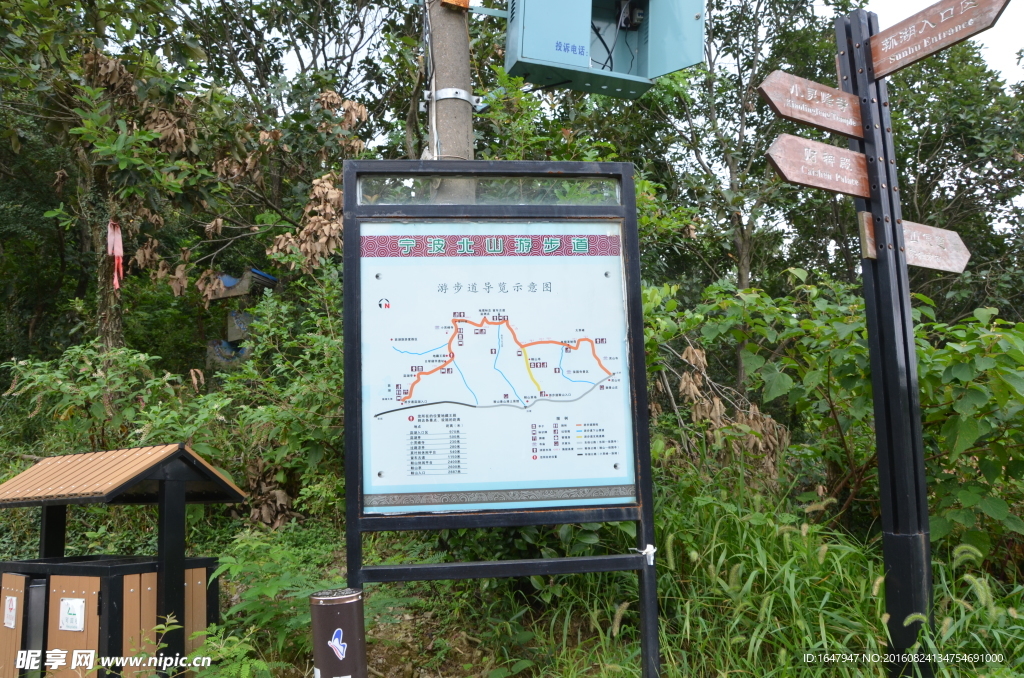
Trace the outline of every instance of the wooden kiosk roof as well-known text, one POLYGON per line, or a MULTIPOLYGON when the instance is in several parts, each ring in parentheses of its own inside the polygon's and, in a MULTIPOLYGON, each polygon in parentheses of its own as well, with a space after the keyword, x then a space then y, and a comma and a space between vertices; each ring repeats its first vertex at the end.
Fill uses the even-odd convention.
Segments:
POLYGON ((190 503, 235 503, 243 500, 246 495, 232 481, 183 443, 50 457, 42 460, 0 486, 0 508, 26 506, 101 503, 138 504, 157 503, 160 480, 185 480, 186 501, 190 503))

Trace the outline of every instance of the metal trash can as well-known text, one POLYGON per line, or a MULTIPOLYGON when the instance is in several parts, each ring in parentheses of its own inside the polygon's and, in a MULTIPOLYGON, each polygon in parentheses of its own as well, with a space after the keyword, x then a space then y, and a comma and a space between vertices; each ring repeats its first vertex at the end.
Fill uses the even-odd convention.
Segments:
POLYGON ((320 591, 310 597, 314 669, 314 678, 367 678, 367 664, 362 591, 348 588, 320 591))

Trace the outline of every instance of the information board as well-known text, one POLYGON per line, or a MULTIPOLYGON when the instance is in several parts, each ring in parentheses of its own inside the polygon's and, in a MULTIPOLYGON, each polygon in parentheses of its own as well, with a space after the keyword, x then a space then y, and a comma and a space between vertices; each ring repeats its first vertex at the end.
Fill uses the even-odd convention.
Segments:
POLYGON ((618 220, 513 222, 487 221, 404 221, 366 221, 360 225, 361 346, 363 511, 370 514, 635 504, 636 489, 628 346, 621 224, 618 220))
POLYGON ((636 571, 642 676, 657 678, 660 660, 656 556, 637 216, 632 164, 587 162, 346 160, 344 164, 344 267, 346 558, 348 587, 361 589, 366 583, 539 576, 636 571), (364 563, 363 533, 552 526, 595 523, 633 524, 636 547, 616 553, 451 562, 364 563))

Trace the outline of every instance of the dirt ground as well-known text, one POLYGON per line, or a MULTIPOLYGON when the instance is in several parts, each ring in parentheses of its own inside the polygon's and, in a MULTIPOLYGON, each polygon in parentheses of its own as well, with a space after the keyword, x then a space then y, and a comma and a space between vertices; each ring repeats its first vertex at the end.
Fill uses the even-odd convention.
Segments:
POLYGON ((368 664, 370 675, 379 678, 484 678, 495 666, 493 658, 485 657, 485 653, 479 648, 481 641, 460 631, 450 629, 446 634, 442 632, 442 624, 434 612, 406 613, 387 621, 378 621, 368 631, 368 664))

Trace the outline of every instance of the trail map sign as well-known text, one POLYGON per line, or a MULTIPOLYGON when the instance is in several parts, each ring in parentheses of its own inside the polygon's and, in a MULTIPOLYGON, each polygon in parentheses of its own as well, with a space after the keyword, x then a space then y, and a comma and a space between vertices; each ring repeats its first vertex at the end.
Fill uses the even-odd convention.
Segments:
POLYGON ((358 589, 368 582, 539 576, 616 571, 637 571, 642 678, 657 678, 660 670, 653 506, 637 220, 632 163, 450 161, 346 161, 344 168, 344 269, 346 544, 348 586, 358 589), (610 555, 435 563, 364 565, 361 536, 367 532, 608 523, 634 524, 636 548, 610 555))
POLYGON ((629 366, 621 229, 619 222, 474 223, 403 222, 364 224, 361 235, 364 502, 368 513, 595 505, 636 501, 630 387, 623 377, 629 366))

